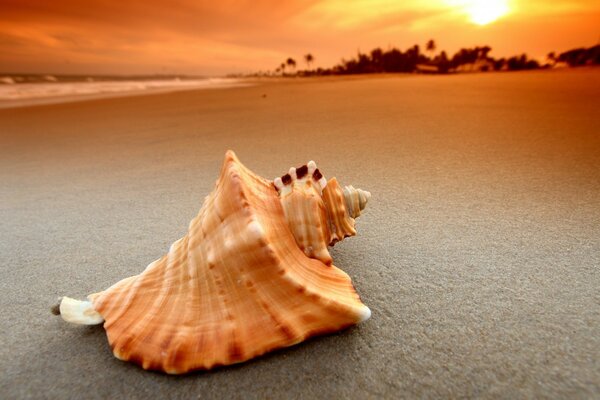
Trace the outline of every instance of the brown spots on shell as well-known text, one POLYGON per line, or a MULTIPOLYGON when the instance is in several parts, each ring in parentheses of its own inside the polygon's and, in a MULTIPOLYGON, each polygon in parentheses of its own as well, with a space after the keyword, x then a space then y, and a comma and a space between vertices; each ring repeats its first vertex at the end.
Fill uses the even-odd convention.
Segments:
POLYGON ((296 174, 298 179, 302 179, 308 172, 308 168, 307 165, 304 165, 296 169, 296 174))
POLYGON ((132 362, 138 364, 143 364, 143 358, 141 354, 131 354, 127 357, 127 361, 132 362))
POLYGON ((119 356, 119 358, 129 360, 131 356, 130 354, 133 340, 133 337, 130 335, 126 335, 128 336, 123 337, 116 343, 111 344, 112 349, 114 354, 119 356))
POLYGON ((309 299, 315 302, 319 302, 321 300, 320 296, 314 293, 309 293, 308 295, 309 299))
POLYGON ((294 332, 292 328, 284 324, 279 324, 279 329, 283 334, 286 338, 290 339, 294 339, 296 338, 296 334, 294 332))
POLYGON ((308 324, 312 324, 319 321, 319 318, 313 314, 311 313, 306 313, 301 316, 301 320, 305 323, 308 324))
POLYGON ((187 356, 185 349, 184 347, 183 349, 180 343, 176 348, 171 354, 170 359, 171 357, 171 365, 175 367, 174 372, 175 373, 177 373, 177 367, 181 366, 185 363, 187 356))
POLYGON ((161 351, 165 351, 169 349, 171 342, 173 338, 172 336, 166 336, 160 343, 160 347, 161 351))
MULTIPOLYGON (((289 173, 280 177, 282 185, 288 185, 292 183, 296 179, 300 180, 307 176, 310 171, 308 165, 305 164, 297 168, 296 169, 292 168, 294 176, 289 173)), ((312 178, 316 183, 323 177, 322 173, 316 168, 312 174, 312 178)), ((276 184, 274 182, 274 186, 278 189, 276 184)))
POLYGON ((228 350, 229 360, 233 362, 238 361, 243 359, 243 353, 242 348, 238 342, 234 341, 231 341, 229 345, 228 350))

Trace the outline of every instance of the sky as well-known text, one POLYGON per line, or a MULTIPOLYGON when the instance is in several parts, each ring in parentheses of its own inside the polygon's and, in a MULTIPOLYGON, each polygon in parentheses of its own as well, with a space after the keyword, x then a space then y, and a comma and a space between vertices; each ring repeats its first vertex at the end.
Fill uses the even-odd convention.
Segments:
POLYGON ((429 39, 435 40, 438 50, 446 50, 450 55, 460 48, 486 44, 492 47, 491 56, 500 57, 524 53, 541 60, 550 51, 560 52, 576 47, 597 45, 600 41, 600 0, 436 0, 428 1, 406 0, 256 0, 252 1, 154 0, 0 0, 0 71, 16 73, 91 74, 164 74, 215 75, 272 70, 289 57, 296 59, 300 68, 304 68, 303 56, 310 52, 316 60, 310 68, 331 66, 356 55, 357 51, 367 52, 376 47, 406 49, 417 43, 423 48, 429 39))

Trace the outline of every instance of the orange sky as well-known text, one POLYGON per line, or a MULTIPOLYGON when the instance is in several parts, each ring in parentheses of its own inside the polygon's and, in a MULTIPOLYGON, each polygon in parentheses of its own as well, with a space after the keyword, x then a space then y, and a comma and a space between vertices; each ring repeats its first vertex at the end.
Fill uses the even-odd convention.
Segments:
POLYGON ((541 57, 553 50, 560 52, 574 47, 596 45, 600 40, 600 0, 491 0, 484 2, 471 0, 395 1, 371 0, 289 0, 219 1, 177 0, 0 0, 0 72, 78 73, 155 73, 218 74, 273 69, 289 56, 299 60, 309 51, 315 56, 314 66, 332 67, 343 57, 353 57, 358 49, 366 52, 375 47, 395 46, 404 49, 416 43, 423 46, 430 37, 437 41, 438 47, 452 53, 459 48, 487 44, 493 48, 491 55, 496 57, 525 52, 534 57, 541 57), (472 22, 474 4, 488 4, 480 7, 504 5, 509 13, 482 27, 472 22))

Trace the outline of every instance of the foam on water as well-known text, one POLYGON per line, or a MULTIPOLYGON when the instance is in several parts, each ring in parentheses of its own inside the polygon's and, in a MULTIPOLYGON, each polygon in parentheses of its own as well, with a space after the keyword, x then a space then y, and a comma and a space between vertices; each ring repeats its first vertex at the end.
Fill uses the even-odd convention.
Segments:
POLYGON ((2 79, 0 86, 0 107, 22 106, 23 105, 69 101, 75 101, 88 98, 107 97, 144 92, 157 92, 174 91, 190 89, 200 89, 236 87, 249 85, 250 84, 237 79, 227 78, 209 78, 205 79, 192 79, 182 80, 178 79, 162 80, 136 80, 114 81, 95 81, 91 80, 80 82, 52 82, 32 83, 25 83, 15 84, 13 79, 2 79))

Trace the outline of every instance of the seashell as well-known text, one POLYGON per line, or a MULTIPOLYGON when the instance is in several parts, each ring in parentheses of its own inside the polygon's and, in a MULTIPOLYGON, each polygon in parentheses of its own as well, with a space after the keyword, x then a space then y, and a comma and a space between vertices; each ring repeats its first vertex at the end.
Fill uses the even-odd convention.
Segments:
POLYGON ((343 189, 335 178, 326 181, 314 162, 290 170, 286 175, 271 181, 258 176, 242 165, 233 152, 228 150, 215 190, 206 197, 198 215, 191 221, 187 235, 172 244, 167 254, 150 264, 141 274, 124 279, 104 291, 89 295, 86 302, 63 297, 59 307, 61 315, 66 321, 79 324, 97 324, 103 322, 112 351, 117 358, 137 363, 144 368, 175 374, 242 362, 276 349, 296 344, 310 337, 340 330, 368 319, 372 313, 360 300, 348 275, 333 265, 327 246, 355 234, 354 219, 366 205, 371 194, 349 186, 343 189))

